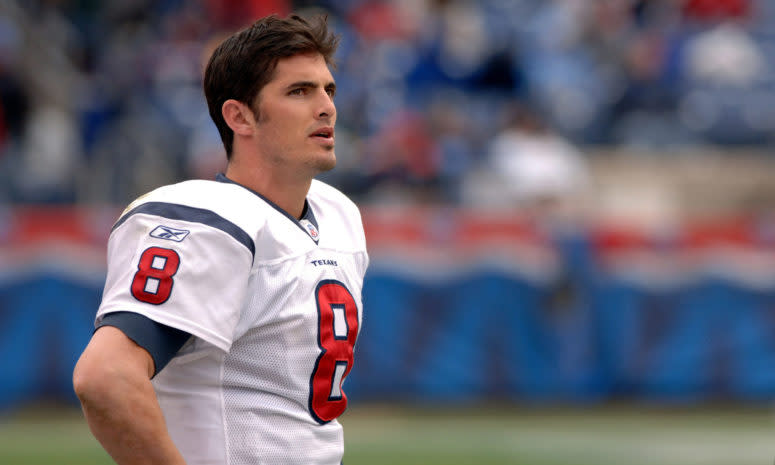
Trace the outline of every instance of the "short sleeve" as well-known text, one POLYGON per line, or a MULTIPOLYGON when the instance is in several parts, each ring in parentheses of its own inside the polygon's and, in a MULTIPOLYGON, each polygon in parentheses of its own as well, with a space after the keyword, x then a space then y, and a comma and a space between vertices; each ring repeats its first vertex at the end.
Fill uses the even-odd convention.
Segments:
POLYGON ((112 312, 102 316, 101 320, 97 326, 112 326, 122 331, 125 335, 139 346, 145 349, 152 357, 154 364, 154 372, 152 378, 156 376, 178 352, 191 336, 189 333, 159 323, 137 313, 131 312, 112 312))
POLYGON ((139 313, 157 322, 194 335, 226 351, 230 349, 239 319, 252 267, 254 248, 250 235, 213 211, 159 201, 140 205, 125 213, 115 225, 108 242, 108 268, 102 302, 97 314, 97 325, 105 314, 118 311, 127 311, 139 313))

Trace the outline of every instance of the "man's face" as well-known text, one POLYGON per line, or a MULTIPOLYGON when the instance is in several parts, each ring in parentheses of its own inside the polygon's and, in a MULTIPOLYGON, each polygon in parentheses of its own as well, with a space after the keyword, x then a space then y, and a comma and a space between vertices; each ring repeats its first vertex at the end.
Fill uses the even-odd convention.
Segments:
POLYGON ((334 80, 324 59, 321 54, 304 54, 278 60, 272 80, 263 87, 258 96, 258 120, 256 124, 258 151, 279 175, 312 177, 321 172, 331 170, 336 164, 334 149, 334 127, 336 120, 336 110, 333 100, 335 89, 334 80))

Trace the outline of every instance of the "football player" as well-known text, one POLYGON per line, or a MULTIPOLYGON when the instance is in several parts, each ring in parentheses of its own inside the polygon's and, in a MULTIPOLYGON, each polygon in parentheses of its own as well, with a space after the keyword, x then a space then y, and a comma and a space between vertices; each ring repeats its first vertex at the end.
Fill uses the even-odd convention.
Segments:
POLYGON ((362 322, 361 290, 368 259, 359 209, 338 190, 312 178, 335 166, 336 85, 329 69, 338 39, 328 31, 325 19, 269 16, 226 39, 212 54, 204 75, 204 89, 211 115, 221 135, 228 159, 227 171, 212 181, 192 180, 156 189, 131 203, 113 226, 108 243, 108 268, 102 301, 96 315, 95 332, 74 369, 74 386, 91 431, 118 464, 230 464, 341 464, 344 437, 337 417, 347 408, 347 397, 341 385, 353 366, 353 350, 362 322))

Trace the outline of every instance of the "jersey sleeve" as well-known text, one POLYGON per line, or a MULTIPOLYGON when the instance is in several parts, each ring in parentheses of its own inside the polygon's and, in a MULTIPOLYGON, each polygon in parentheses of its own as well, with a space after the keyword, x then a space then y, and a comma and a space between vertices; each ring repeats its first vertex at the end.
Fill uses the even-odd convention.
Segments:
POLYGON ((103 299, 97 314, 97 326, 105 314, 118 311, 136 312, 160 323, 194 335, 225 351, 231 347, 242 308, 253 261, 254 246, 250 236, 237 226, 212 211, 180 205, 154 202, 141 205, 125 213, 114 227, 108 242, 108 268, 103 299))
POLYGON ((108 313, 104 315, 97 326, 112 326, 122 331, 126 336, 148 352, 152 357, 154 364, 154 371, 152 378, 161 371, 191 337, 189 333, 161 324, 138 313, 121 311, 108 313))

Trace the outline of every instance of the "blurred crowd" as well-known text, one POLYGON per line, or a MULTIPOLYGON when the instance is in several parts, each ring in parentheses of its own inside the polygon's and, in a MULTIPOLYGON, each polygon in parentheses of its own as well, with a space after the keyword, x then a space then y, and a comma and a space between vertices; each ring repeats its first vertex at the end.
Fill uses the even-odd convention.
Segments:
POLYGON ((688 145, 764 146, 775 138, 775 3, 767 0, 326 0, 6 0, 0 3, 0 203, 35 203, 124 204, 155 186, 187 178, 210 178, 225 165, 225 156, 201 90, 201 72, 209 53, 224 35, 268 13, 325 13, 342 39, 334 72, 338 84, 337 169, 323 177, 361 202, 420 202, 453 204, 546 203, 584 189, 587 182, 586 149, 599 146, 646 147, 657 153, 688 145))

